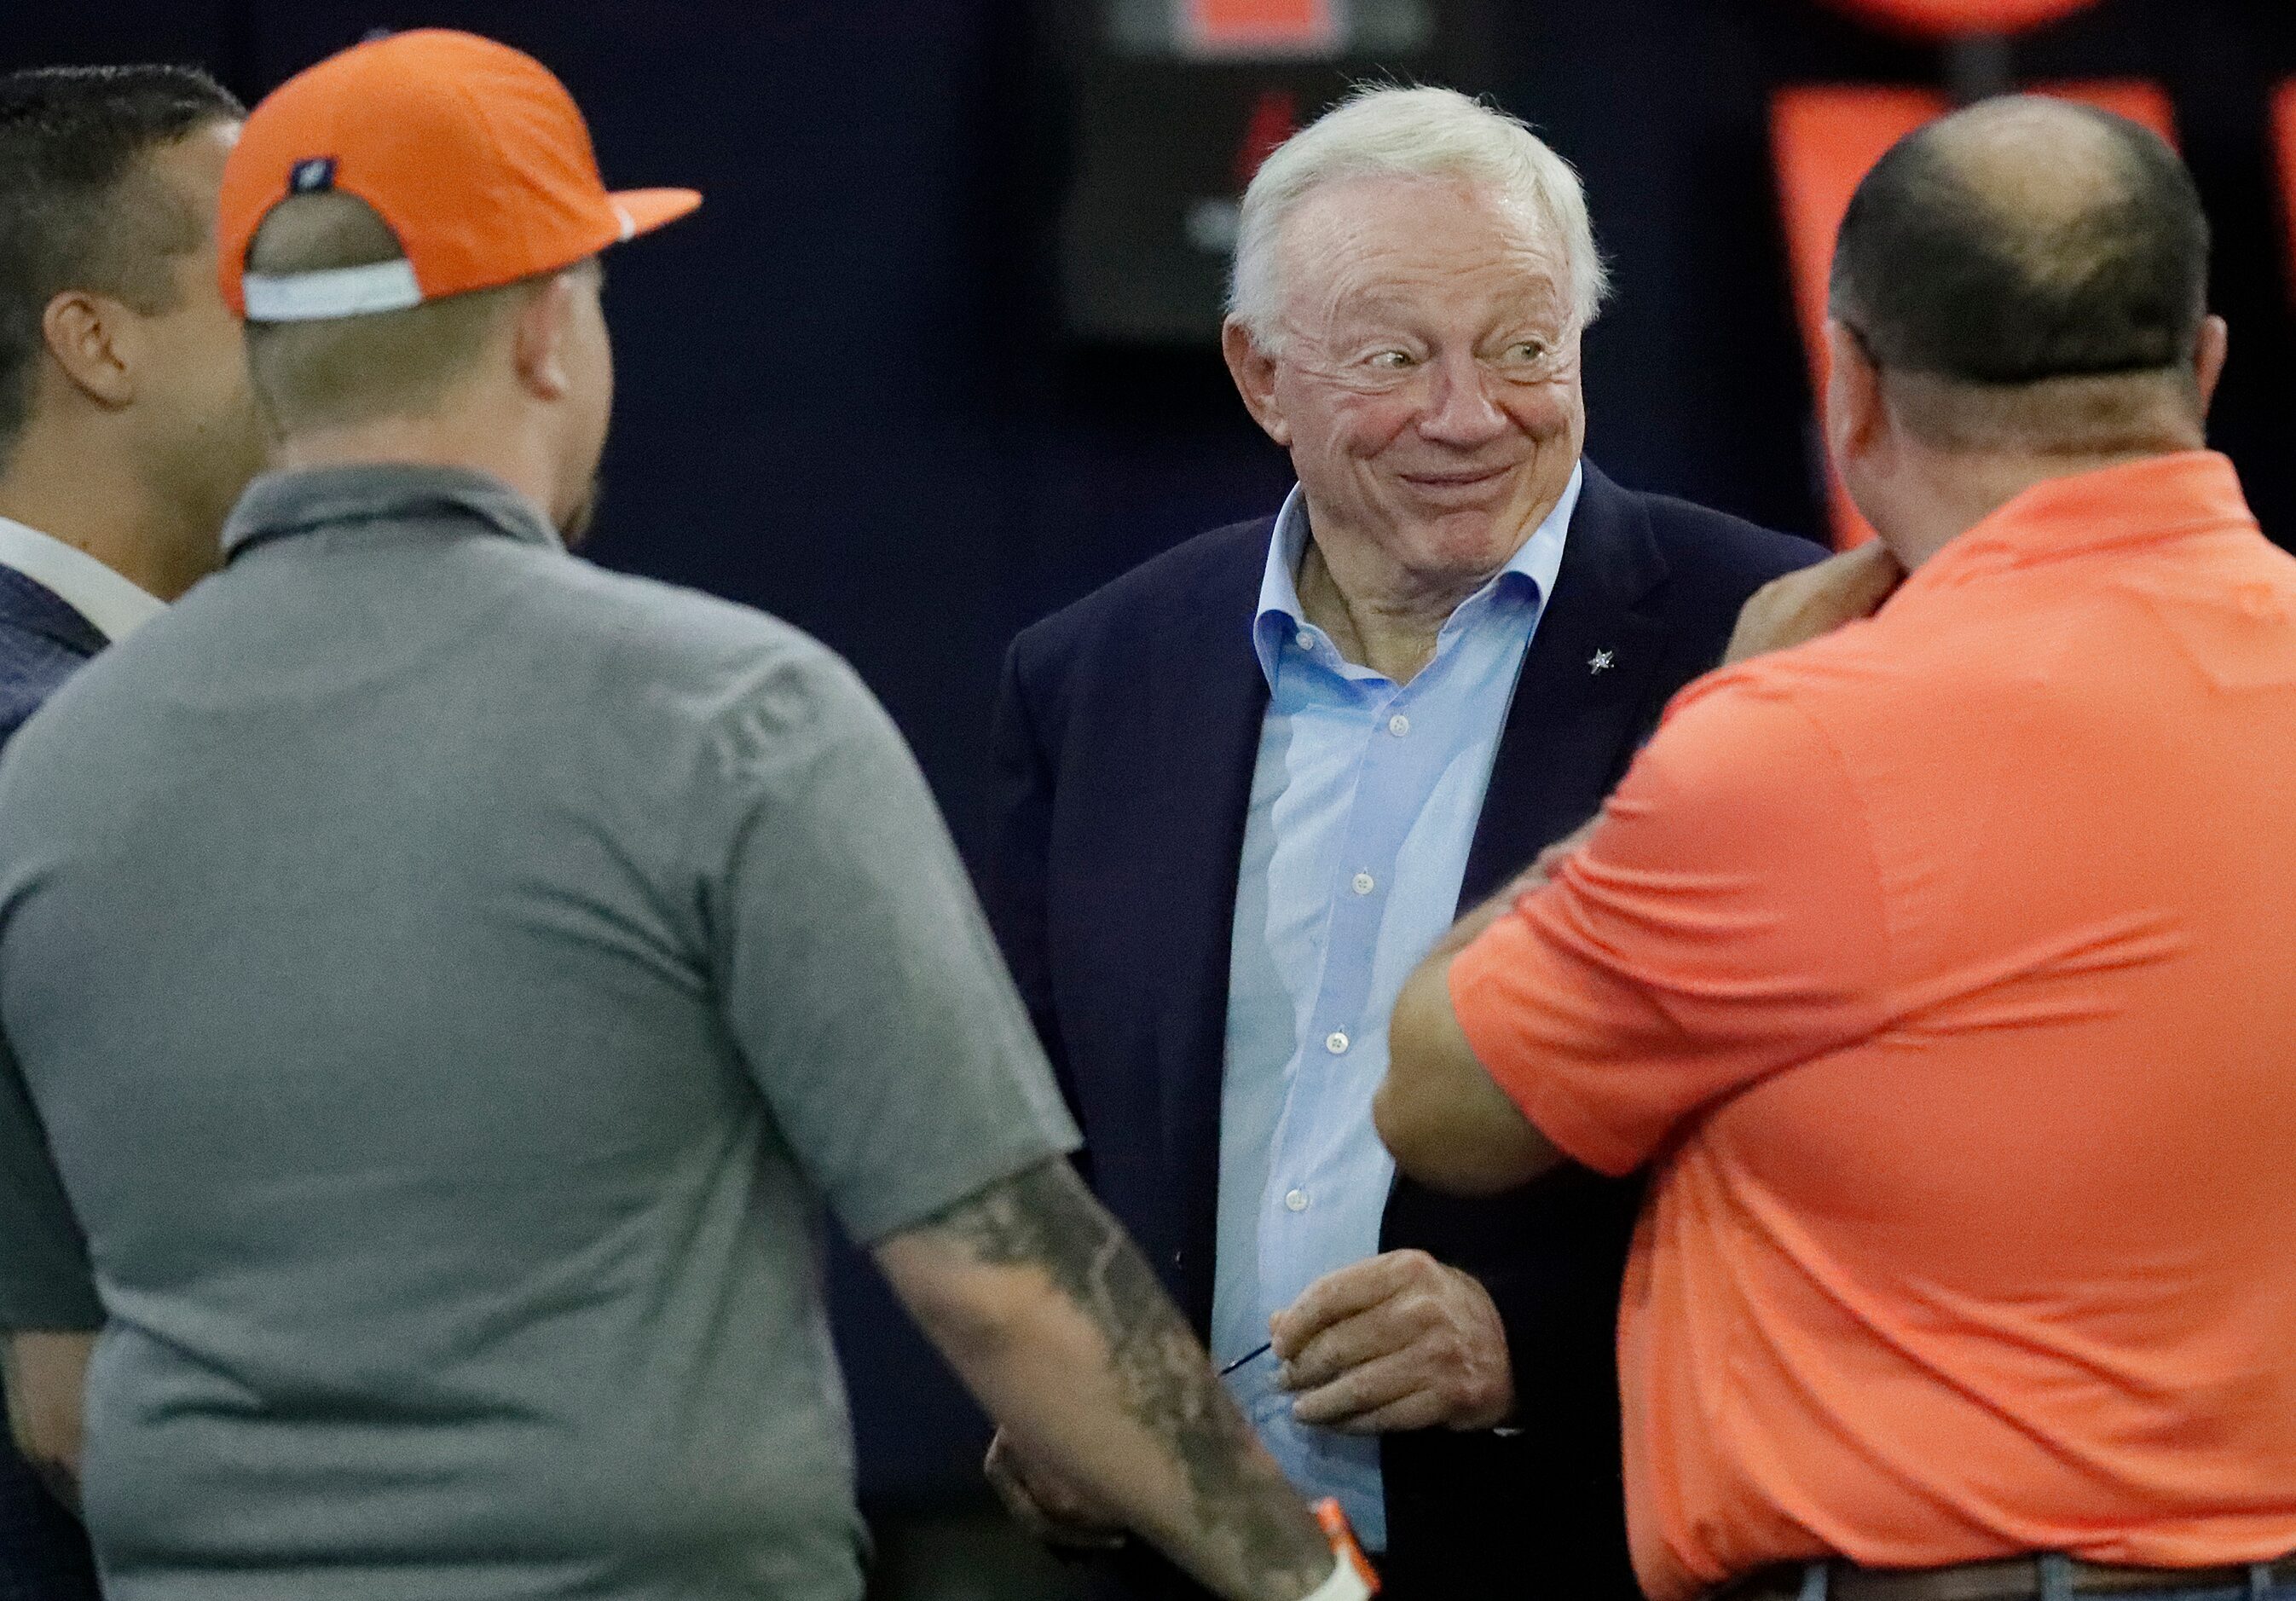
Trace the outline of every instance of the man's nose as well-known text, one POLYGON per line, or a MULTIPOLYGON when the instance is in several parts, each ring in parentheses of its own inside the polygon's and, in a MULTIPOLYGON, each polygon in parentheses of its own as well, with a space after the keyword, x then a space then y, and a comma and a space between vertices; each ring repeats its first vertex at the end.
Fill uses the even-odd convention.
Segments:
POLYGON ((1418 426, 1422 435, 1437 443, 1469 447, 1488 443, 1505 432, 1510 424, 1505 412, 1490 397, 1488 374, 1472 357, 1446 358, 1432 365, 1431 389, 1418 426))

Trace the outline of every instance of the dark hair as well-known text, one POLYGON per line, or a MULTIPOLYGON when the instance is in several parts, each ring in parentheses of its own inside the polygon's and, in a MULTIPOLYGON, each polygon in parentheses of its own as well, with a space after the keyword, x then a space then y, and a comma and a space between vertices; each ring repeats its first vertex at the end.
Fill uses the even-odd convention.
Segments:
POLYGON ((169 260, 201 245, 211 224, 158 185, 136 184, 143 158, 209 124, 243 118, 242 105, 204 72, 178 66, 41 68, 0 76, 0 459, 22 430, 29 410, 45 308, 56 294, 70 289, 111 295, 148 314, 168 310, 173 300, 169 260))
MULTIPOLYGON (((2185 166, 2158 135, 2129 120, 2091 108, 2051 102, 2046 115, 2084 118, 2096 133, 2097 160, 2070 160, 2038 181, 2060 185, 2046 205, 2031 205, 2018 184, 1999 184, 2003 166, 1967 135, 1979 119, 2031 114, 2031 102, 1976 107, 1901 138, 1856 190, 1838 236, 1830 286, 1833 315, 1854 330, 1878 366, 1988 386, 2027 385, 2054 379, 2167 370, 2191 360, 2205 315, 2210 231, 2185 166)), ((2046 159, 2022 150, 2025 179, 2046 159)))

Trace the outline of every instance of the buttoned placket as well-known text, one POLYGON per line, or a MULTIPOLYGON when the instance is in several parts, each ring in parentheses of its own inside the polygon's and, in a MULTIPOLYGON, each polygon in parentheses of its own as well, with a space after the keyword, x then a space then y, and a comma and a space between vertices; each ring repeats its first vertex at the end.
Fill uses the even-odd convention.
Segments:
POLYGON ((1496 582, 1465 601, 1440 631, 1435 657, 1406 685, 1345 661, 1321 629, 1302 624, 1292 640, 1303 659, 1344 683, 1368 706, 1338 880, 1332 887, 1316 1001, 1277 1123, 1262 1216, 1262 1264, 1286 1261, 1285 1227, 1314 1209, 1316 1179, 1287 1137, 1295 1123, 1320 1124, 1324 1103, 1341 1095, 1348 1083, 1358 1040, 1378 1020, 1365 1019, 1380 932, 1396 862, 1443 769, 1449 730, 1440 725, 1436 692, 1456 656, 1452 642, 1500 599, 1496 582))

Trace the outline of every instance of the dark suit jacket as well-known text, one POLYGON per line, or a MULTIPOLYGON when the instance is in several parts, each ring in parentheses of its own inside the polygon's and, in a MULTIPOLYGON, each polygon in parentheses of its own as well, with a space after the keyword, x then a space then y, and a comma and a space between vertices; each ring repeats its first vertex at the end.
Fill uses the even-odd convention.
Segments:
MULTIPOLYGON (((94 1571, 85 1536, 78 1524, 41 1485, 0 1429, 0 1601, 97 1601, 94 1571)), ((0 565, 0 745, 4 745, 68 677, 107 643, 101 632, 54 593, 11 569, 0 565)))
MULTIPOLYGON (((1008 655, 996 727, 998 825, 984 886, 992 921, 1087 1142, 1082 1165, 1097 1194, 1132 1233, 1201 1333, 1211 1311, 1222 1072, 1234 891, 1267 687, 1251 646, 1251 625, 1274 522, 1262 519, 1193 538, 1021 633, 1008 655)), ((1418 1247, 1478 1277, 1490 1292, 1509 1333, 1519 1434, 1430 1433, 1389 1435, 1383 1445, 1390 1592, 1399 1597, 1547 1589, 1587 1601, 1636 1597, 1625 1548, 1614 1345, 1615 1309, 1640 1186, 1568 1168, 1512 1196, 1454 1202, 1402 1180, 1390 1192, 1382 1247, 1418 1247)), ((1822 557, 1817 546, 1684 503, 1622 489, 1589 464, 1555 585, 1521 669, 1465 871, 1462 905, 1480 900, 1598 809, 1676 689, 1716 663, 1743 600, 1765 581, 1822 557)))

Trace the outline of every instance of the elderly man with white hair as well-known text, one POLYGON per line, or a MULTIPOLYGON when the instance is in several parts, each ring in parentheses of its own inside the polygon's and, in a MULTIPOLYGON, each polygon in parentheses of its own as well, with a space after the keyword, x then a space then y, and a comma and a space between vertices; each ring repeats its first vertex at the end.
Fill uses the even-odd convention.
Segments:
MULTIPOLYGON (((1292 459, 1299 484, 1275 515, 1193 538, 1021 635, 1008 657, 996 729, 1001 817, 987 887, 992 919, 1086 1137, 1084 1170, 1205 1334, 1235 1396, 1300 1489, 1338 1498, 1404 1597, 1538 1583, 1584 1601, 1636 1594, 1625 1552, 1612 1332, 1636 1190, 1575 1169, 1501 1200, 1451 1201, 1398 1180, 1370 1121, 1397 989, 1457 912, 1594 813, 1675 690, 1718 661, 1742 602, 1766 581, 1820 558, 1817 547, 1690 505, 1620 489, 1584 459, 1580 342, 1606 288, 1577 175, 1521 123, 1447 89, 1364 89, 1274 152, 1246 193, 1224 351, 1247 409, 1292 459)), ((1051 1539, 1092 1539, 1095 1509, 999 1441, 988 1466, 1006 1501, 1051 1539)))

